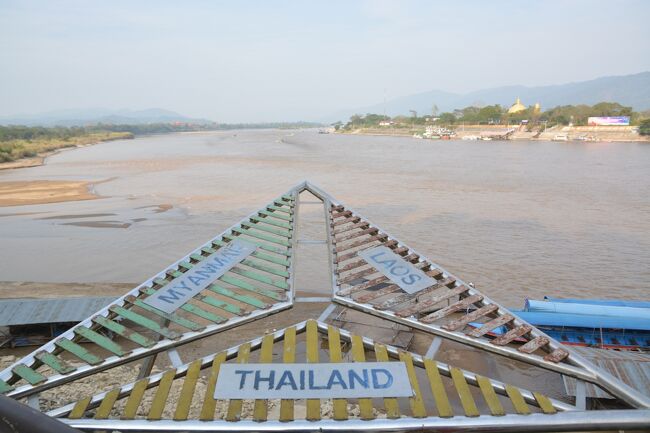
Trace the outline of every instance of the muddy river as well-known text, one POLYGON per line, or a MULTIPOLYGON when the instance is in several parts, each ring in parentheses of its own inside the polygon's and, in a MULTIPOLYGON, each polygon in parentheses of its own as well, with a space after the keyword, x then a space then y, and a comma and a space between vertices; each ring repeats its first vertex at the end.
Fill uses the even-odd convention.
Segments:
MULTIPOLYGON (((521 307, 525 297, 552 296, 650 299, 650 145, 637 143, 584 143, 432 141, 407 138, 319 134, 315 131, 256 130, 155 136, 106 143, 59 153, 48 158, 45 166, 0 171, 0 182, 89 181, 96 199, 0 207, 0 281, 139 283, 305 178, 315 183, 410 246, 508 306, 521 307)), ((305 248, 299 258, 298 289, 319 292, 327 291, 326 255, 305 248)), ((300 238, 322 239, 322 207, 313 204, 300 207, 308 224, 300 238)))

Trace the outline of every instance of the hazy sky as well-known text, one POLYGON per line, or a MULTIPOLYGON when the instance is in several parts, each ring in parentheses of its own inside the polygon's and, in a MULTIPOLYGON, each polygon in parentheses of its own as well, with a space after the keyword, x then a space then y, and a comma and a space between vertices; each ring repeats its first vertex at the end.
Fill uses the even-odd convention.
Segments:
POLYGON ((650 1, 326 1, 46 1, 40 2, 0 0, 0 116, 60 109, 96 107, 141 109, 155 107, 219 121, 258 121, 317 119, 342 109, 358 107, 382 102, 385 90, 388 98, 437 89, 462 92, 509 84, 537 85, 562 83, 650 70, 650 1))

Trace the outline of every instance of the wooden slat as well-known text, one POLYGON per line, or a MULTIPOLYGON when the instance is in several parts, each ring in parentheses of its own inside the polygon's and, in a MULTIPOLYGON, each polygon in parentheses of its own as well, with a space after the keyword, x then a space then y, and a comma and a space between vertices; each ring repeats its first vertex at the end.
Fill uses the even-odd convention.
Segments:
POLYGON ((339 280, 339 284, 348 284, 353 281, 364 277, 368 275, 374 274, 379 272, 378 270, 373 267, 370 267, 351 274, 339 280))
POLYGON ((507 314, 503 315, 483 324, 480 328, 477 328, 467 333, 470 336, 476 338, 480 337, 493 330, 508 323, 514 319, 513 315, 507 314))
POLYGON ((277 280, 273 279, 266 275, 261 274, 257 272, 253 271, 246 270, 238 267, 234 267, 228 271, 241 275, 259 282, 271 285, 283 289, 288 289, 288 284, 284 281, 277 280))
MULTIPOLYGON (((341 254, 341 255, 337 253, 335 256, 335 263, 341 263, 356 257, 358 257, 358 253, 367 249, 371 248, 375 246, 372 241, 366 248, 362 248, 356 251, 351 252, 346 254, 341 254)), ((399 243, 394 240, 387 240, 380 246, 385 246, 391 248, 399 243)))
POLYGON ((288 229, 292 228, 290 224, 280 221, 275 220, 271 218, 270 218, 254 216, 249 219, 258 223, 262 223, 270 225, 277 227, 288 229))
POLYGON ((453 417, 454 414, 443 382, 439 372, 437 362, 431 359, 425 358, 424 360, 424 364, 432 394, 434 398, 439 417, 453 417))
POLYGON ((332 212, 331 216, 333 220, 335 220, 342 217, 348 217, 352 215, 352 211, 348 210, 343 210, 341 211, 336 211, 332 212))
POLYGON ((219 280, 245 290, 273 299, 277 301, 287 301, 286 293, 278 293, 271 290, 256 287, 251 284, 247 282, 231 276, 226 274, 222 276, 219 280))
POLYGON ((120 393, 120 389, 116 388, 106 393, 106 394, 96 411, 94 418, 97 419, 107 419, 120 393))
POLYGON ((291 218, 283 214, 278 212, 274 212, 267 210, 261 210, 257 213, 264 215, 268 217, 271 217, 279 219, 286 221, 291 221, 291 218))
POLYGON ((54 344, 64 350, 74 355, 74 356, 91 365, 96 365, 102 363, 103 359, 89 352, 81 346, 65 338, 60 338, 62 339, 57 340, 54 344))
POLYGON ((418 293, 412 294, 402 294, 389 299, 376 307, 381 310, 394 309, 396 315, 400 317, 407 317, 428 311, 435 307, 438 303, 459 295, 467 291, 468 287, 461 285, 457 287, 449 288, 448 285, 455 283, 455 278, 449 278, 438 281, 434 286, 427 287, 423 296, 418 293), (433 296, 427 296, 431 293, 441 290, 441 292, 433 296))
POLYGON ((557 412, 556 408, 552 404, 549 398, 537 392, 533 392, 533 395, 543 413, 548 414, 553 414, 557 412))
POLYGON ((215 293, 238 301, 252 306, 258 309, 266 309, 270 307, 270 304, 264 302, 256 298, 244 295, 239 294, 227 288, 213 284, 207 287, 209 290, 215 293))
POLYGON ((336 247, 336 253, 339 254, 350 249, 370 244, 376 241, 379 241, 387 238, 387 235, 381 233, 376 235, 366 238, 353 242, 347 243, 345 245, 336 247))
POLYGON ((346 288, 340 289, 337 293, 338 296, 348 296, 356 292, 362 291, 379 284, 389 281, 388 278, 382 275, 382 276, 375 278, 364 283, 353 286, 346 288))
POLYGON ((352 222, 356 222, 362 220, 358 217, 354 216, 347 218, 338 221, 334 221, 332 224, 332 227, 336 227, 352 222))
POLYGON ((491 305, 486 305, 460 318, 442 326, 442 328, 451 331, 455 331, 464 327, 469 323, 478 319, 486 315, 494 312, 498 310, 498 306, 494 304, 489 304, 491 305))
POLYGON ((169 339, 175 340, 179 338, 181 334, 165 327, 160 326, 158 323, 146 317, 122 307, 116 306, 110 306, 109 310, 122 317, 148 329, 169 339))
POLYGON ((509 343, 515 339, 524 335, 528 333, 532 330, 532 327, 528 325, 522 325, 518 326, 504 334, 490 341, 492 344, 501 346, 509 343))
MULTIPOLYGON (((355 301, 363 303, 368 303, 389 294, 400 292, 402 293, 395 296, 396 299, 391 298, 376 306, 377 309, 389 309, 393 305, 399 305, 406 301, 413 300, 414 305, 420 297, 420 292, 412 295, 404 293, 400 286, 395 284, 391 284, 378 290, 373 290, 372 292, 362 293, 355 296, 355 301)), ((442 274, 438 269, 433 269, 425 272, 426 275, 434 278, 442 274)), ((439 282, 434 286, 428 289, 424 289, 421 293, 425 293, 441 288, 441 282, 444 286, 444 280, 439 282)), ((400 307, 407 309, 408 305, 400 307)), ((449 279, 449 283, 453 282, 452 279, 449 279)), ((430 264, 425 264, 423 265, 427 266, 430 264)))
POLYGON ((249 259, 244 259, 241 264, 251 267, 260 271, 266 272, 277 276, 285 278, 289 278, 290 276, 286 270, 266 265, 262 260, 257 259, 253 260, 249 259))
POLYGON ((202 359, 199 358, 189 365, 186 373, 181 391, 178 398, 176 409, 174 413, 173 419, 177 421, 182 421, 187 419, 189 412, 199 374, 201 369, 202 359))
POLYGON ((257 223, 252 221, 250 222, 242 222, 240 226, 247 228, 251 228, 286 238, 290 238, 291 236, 290 232, 285 229, 280 229, 272 227, 267 226, 262 223, 257 223))
POLYGON ((525 344, 516 349, 520 352, 529 354, 534 352, 540 348, 548 344, 551 341, 546 337, 542 336, 538 336, 525 344))
MULTIPOLYGON (((362 337, 358 335, 352 335, 351 340, 351 349, 353 361, 358 362, 365 362, 365 351, 363 343, 362 337)), ((359 398, 358 403, 360 411, 360 418, 365 420, 369 420, 374 418, 373 411, 372 398, 359 398)))
POLYGON ((410 383, 415 395, 409 398, 412 416, 416 418, 421 418, 426 417, 426 410, 413 364, 411 353, 400 351, 399 356, 400 360, 405 363, 410 383))
POLYGON ((14 387, 3 380, 0 380, 0 394, 3 394, 11 391, 14 390, 14 387))
MULTIPOLYGON (((395 419, 400 418, 400 413, 398 399, 396 398, 384 398, 384 406, 386 413, 386 417, 390 419, 395 419)), ((389 362, 389 358, 387 350, 385 346, 376 342, 374 346, 376 359, 379 362, 389 362)))
POLYGON ((78 419, 82 418, 91 400, 91 397, 86 397, 76 402, 68 416, 69 419, 78 419))
POLYGON ((12 368, 12 372, 25 380, 32 385, 36 385, 46 381, 48 379, 40 373, 23 364, 18 364, 12 368))
MULTIPOLYGON (((251 255, 256 258, 267 261, 287 267, 290 267, 290 262, 285 258, 278 257, 259 251, 254 251, 251 255)), ((216 246, 223 247, 229 243, 219 240, 215 240, 211 243, 216 246)), ((224 236, 225 239, 232 239, 228 236, 224 236)), ((286 257, 285 252, 280 253, 286 257)))
POLYGON ((369 228, 365 229, 352 233, 345 235, 337 237, 339 238, 333 237, 332 241, 337 244, 347 242, 353 239, 370 234, 374 234, 378 232, 378 229, 374 227, 369 228))
POLYGON ((356 223, 351 225, 337 230, 333 230, 332 235, 336 236, 349 231, 360 228, 364 228, 369 226, 369 223, 365 221, 360 221, 362 222, 356 223))
POLYGON ((490 380, 480 375, 476 375, 476 379, 482 394, 493 416, 500 416, 505 415, 505 411, 498 397, 495 392, 490 380))
POLYGON ((206 391, 204 396, 203 403, 199 419, 203 421, 213 421, 216 407, 216 401, 214 398, 214 394, 216 386, 216 383, 221 365, 226 361, 227 356, 227 352, 222 352, 215 355, 207 384, 206 391))
MULTIPOLYGON (((306 325, 306 355, 308 363, 319 363, 319 355, 317 321, 309 320, 306 325)), ((307 399, 306 406, 306 419, 312 421, 321 420, 320 407, 320 399, 307 399)))
MULTIPOLYGON (((213 313, 205 310, 195 305, 188 303, 181 305, 180 309, 214 323, 219 324, 224 322, 228 320, 223 317, 213 313)), ((144 288, 140 290, 149 295, 153 295, 155 292, 155 290, 148 288, 144 288)))
POLYGON ((526 415, 531 413, 529 408, 519 390, 515 387, 511 385, 506 384, 505 389, 515 409, 519 414, 526 415))
POLYGON ((462 371, 455 367, 450 367, 450 371, 453 383, 460 398, 463 409, 466 417, 475 417, 480 415, 473 398, 471 392, 465 379, 462 371))
MULTIPOLYGON (((240 420, 243 401, 240 399, 231 399, 228 406, 227 413, 225 419, 232 422, 240 420)), ((237 363, 244 364, 242 363, 247 363, 249 358, 251 347, 250 343, 245 343, 239 347, 237 358, 237 363)))
POLYGON ((74 329, 75 334, 87 339, 108 351, 119 357, 125 356, 128 353, 122 347, 110 339, 102 335, 83 326, 79 326, 74 329))
POLYGON ((441 319, 449 315, 462 310, 466 309, 470 306, 477 302, 481 301, 484 295, 476 294, 463 299, 451 305, 440 310, 434 312, 420 319, 421 322, 426 323, 431 323, 441 319))
POLYGON ((167 313, 149 305, 143 302, 142 300, 134 298, 133 296, 128 296, 124 299, 128 302, 140 308, 156 315, 179 325, 192 331, 198 332, 204 330, 205 326, 196 323, 190 320, 178 315, 174 313, 167 313))
MULTIPOLYGON (((257 247, 270 252, 281 255, 288 256, 290 255, 289 249, 276 247, 264 242, 259 241, 254 236, 250 238, 242 238, 247 242, 256 245, 257 247)), ((228 235, 224 235, 223 239, 229 240, 233 240, 239 237, 238 235, 234 234, 232 236, 228 235)), ((233 230, 233 233, 238 233, 237 230, 233 230)))
MULTIPOLYGON (((271 363, 273 360, 273 350, 274 338, 273 334, 268 334, 263 337, 260 353, 259 363, 271 363)), ((266 399, 256 399, 254 403, 253 416, 253 420, 259 422, 266 421, 268 414, 268 403, 266 399)))
POLYGON ((70 365, 56 356, 51 353, 44 351, 42 351, 35 354, 35 358, 41 362, 47 365, 57 372, 64 375, 76 370, 76 368, 70 365))
POLYGON ((543 358, 547 361, 548 361, 556 363, 561 361, 568 357, 569 356, 569 352, 561 348, 557 348, 552 352, 548 354, 543 358))
MULTIPOLYGON (((328 329, 328 339, 330 359, 330 363, 338 363, 342 362, 342 354, 339 330, 330 326, 328 329)), ((343 420, 348 419, 347 406, 347 399, 338 398, 333 400, 333 416, 335 420, 343 420)))
POLYGON ((149 378, 145 378, 140 380, 135 383, 131 392, 126 402, 124 410, 121 419, 134 419, 137 414, 137 410, 139 407, 149 382, 149 378))
POLYGON ((246 311, 239 307, 208 295, 198 294, 193 298, 198 301, 202 302, 213 307, 218 308, 227 312, 240 316, 246 315, 248 313, 246 311))
POLYGON ((292 213, 289 211, 281 207, 273 205, 270 205, 266 208, 275 211, 282 212, 283 214, 287 214, 287 217, 288 215, 291 221, 291 217, 289 215, 292 213))
POLYGON ((170 389, 176 373, 176 370, 167 370, 162 376, 153 399, 151 405, 147 418, 149 420, 160 420, 162 416, 170 389))
POLYGON ((105 328, 121 336, 122 337, 130 340, 142 347, 150 347, 156 344, 155 341, 145 336, 122 325, 103 316, 97 316, 92 319, 92 321, 105 328))
MULTIPOLYGON (((294 326, 286 329, 284 333, 283 350, 283 363, 294 363, 296 354, 296 330, 294 326)), ((289 399, 282 399, 280 403, 280 421, 286 422, 294 420, 294 401, 289 399)))

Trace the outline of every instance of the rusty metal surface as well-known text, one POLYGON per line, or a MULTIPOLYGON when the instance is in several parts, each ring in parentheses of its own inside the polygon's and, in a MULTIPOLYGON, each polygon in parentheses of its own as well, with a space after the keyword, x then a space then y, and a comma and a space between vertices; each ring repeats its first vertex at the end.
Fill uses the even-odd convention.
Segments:
MULTIPOLYGON (((650 354, 646 354, 638 352, 631 352, 607 350, 591 348, 573 347, 572 349, 591 361, 599 367, 608 371, 613 375, 645 395, 650 396, 650 354)), ((590 383, 586 383, 586 397, 612 399, 611 395, 600 388, 590 383)), ((567 394, 572 396, 576 396, 576 379, 566 376, 562 376, 567 394)))
POLYGON ((70 298, 42 299, 35 299, 25 298, 0 300, 0 326, 9 326, 47 323, 74 322, 82 321, 92 314, 114 301, 115 297, 72 297, 70 298))

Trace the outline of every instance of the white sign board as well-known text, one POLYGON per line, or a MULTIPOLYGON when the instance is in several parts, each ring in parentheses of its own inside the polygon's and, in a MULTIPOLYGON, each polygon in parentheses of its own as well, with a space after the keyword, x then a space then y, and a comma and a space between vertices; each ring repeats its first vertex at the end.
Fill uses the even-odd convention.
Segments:
POLYGON ((436 280, 428 276, 422 271, 417 268, 411 263, 406 261, 403 257, 396 254, 390 249, 384 246, 380 246, 362 251, 357 254, 365 259, 368 263, 382 273, 394 283, 408 293, 414 293, 436 284, 436 280))
POLYGON ((290 399, 320 398, 409 397, 413 396, 413 392, 404 362, 356 362, 352 363, 308 363, 286 364, 221 364, 214 393, 214 399, 273 399, 277 398, 290 399))
POLYGON ((174 279, 160 289, 154 294, 144 299, 144 303, 168 313, 172 313, 234 266, 256 250, 256 246, 248 242, 239 239, 235 239, 229 244, 207 257, 181 276, 174 279))

